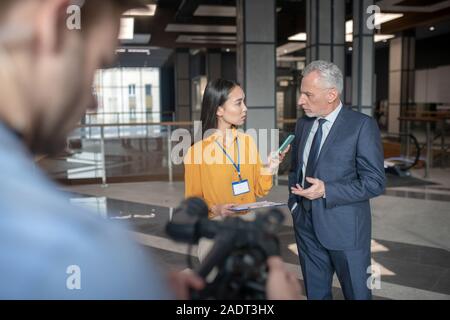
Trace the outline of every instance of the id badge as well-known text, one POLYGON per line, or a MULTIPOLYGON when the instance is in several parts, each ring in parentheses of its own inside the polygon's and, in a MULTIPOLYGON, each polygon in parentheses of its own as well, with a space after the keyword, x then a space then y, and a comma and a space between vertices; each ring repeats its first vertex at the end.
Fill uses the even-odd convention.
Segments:
POLYGON ((236 182, 232 183, 233 195, 236 196, 244 194, 250 192, 248 180, 243 180, 236 182))

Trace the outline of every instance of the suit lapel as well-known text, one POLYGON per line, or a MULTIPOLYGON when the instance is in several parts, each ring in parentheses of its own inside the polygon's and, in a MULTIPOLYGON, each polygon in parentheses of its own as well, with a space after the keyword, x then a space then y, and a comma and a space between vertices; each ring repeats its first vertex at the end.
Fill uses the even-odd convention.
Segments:
POLYGON ((321 160, 323 156, 327 151, 327 149, 331 146, 341 130, 341 128, 345 123, 344 118, 345 120, 345 114, 347 111, 344 106, 343 106, 336 119, 322 147, 317 160, 315 170, 317 167, 317 165, 321 160))

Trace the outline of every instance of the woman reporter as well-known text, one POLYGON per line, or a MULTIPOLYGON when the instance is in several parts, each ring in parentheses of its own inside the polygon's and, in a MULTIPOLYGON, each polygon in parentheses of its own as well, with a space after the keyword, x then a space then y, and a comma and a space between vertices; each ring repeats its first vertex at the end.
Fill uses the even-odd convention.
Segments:
MULTIPOLYGON (((234 82, 222 79, 218 79, 208 83, 203 97, 201 115, 203 139, 190 147, 184 160, 185 170, 185 197, 199 197, 204 199, 209 207, 209 219, 219 219, 231 215, 242 215, 251 218, 249 212, 236 213, 230 209, 237 205, 255 202, 257 197, 267 196, 272 187, 273 177, 289 148, 277 156, 268 158, 268 166, 262 163, 256 144, 251 136, 238 131, 238 127, 244 124, 247 116, 247 108, 244 101, 245 95, 241 87, 234 82)), ((202 261, 202 255, 199 249, 199 257, 202 261)))

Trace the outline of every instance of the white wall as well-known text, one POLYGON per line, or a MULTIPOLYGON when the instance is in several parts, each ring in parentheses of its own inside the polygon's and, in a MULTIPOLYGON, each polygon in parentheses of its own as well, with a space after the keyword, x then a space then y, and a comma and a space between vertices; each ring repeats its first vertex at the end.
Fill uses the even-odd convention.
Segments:
POLYGON ((450 103, 450 65, 429 69, 415 70, 415 103, 450 103))

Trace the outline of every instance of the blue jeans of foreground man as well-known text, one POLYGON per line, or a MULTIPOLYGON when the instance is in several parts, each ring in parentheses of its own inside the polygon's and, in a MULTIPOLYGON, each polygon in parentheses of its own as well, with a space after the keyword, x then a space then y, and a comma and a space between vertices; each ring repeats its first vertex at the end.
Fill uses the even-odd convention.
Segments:
POLYGON ((316 236, 313 225, 311 210, 307 211, 300 205, 294 210, 293 217, 293 223, 295 230, 296 240, 299 253, 299 258, 304 280, 307 298, 315 300, 332 299, 332 282, 334 271, 336 273, 342 288, 345 299, 368 300, 372 298, 371 291, 367 285, 367 280, 371 274, 366 273, 367 269, 371 263, 370 252, 370 248, 362 248, 354 250, 345 250, 341 251, 329 250, 322 246, 316 236))

